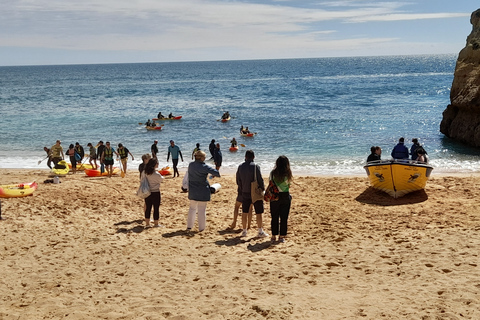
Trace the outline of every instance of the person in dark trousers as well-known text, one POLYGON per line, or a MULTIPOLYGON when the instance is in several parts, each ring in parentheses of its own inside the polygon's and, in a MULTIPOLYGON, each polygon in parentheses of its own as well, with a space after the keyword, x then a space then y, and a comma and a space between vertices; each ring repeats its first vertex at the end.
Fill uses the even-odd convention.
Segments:
MULTIPOLYGON (((243 230, 241 236, 244 237, 247 235, 247 222, 249 209, 252 203, 251 190, 251 184, 256 176, 259 188, 265 189, 264 183, 259 166, 254 163, 254 158, 255 158, 253 150, 247 150, 245 154, 245 162, 238 167, 236 175, 236 182, 238 187, 238 191, 242 196, 242 224, 243 230)), ((262 215, 264 211, 264 207, 263 200, 259 200, 252 204, 254 208, 255 209, 258 232, 257 237, 268 237, 268 234, 263 229, 262 215)))
POLYGON ((179 172, 177 167, 180 155, 182 161, 183 163, 183 156, 181 152, 179 147, 176 145, 175 144, 173 140, 170 140, 170 145, 168 148, 167 162, 169 161, 170 155, 172 156, 173 168, 174 170, 173 177, 178 176, 179 178, 179 172))
POLYGON ((157 157, 158 152, 158 148, 157 146, 158 140, 154 140, 154 142, 151 147, 152 158, 156 159, 157 157))
POLYGON ((276 241, 276 236, 279 235, 279 241, 284 243, 287 232, 288 220, 291 204, 291 197, 289 191, 291 183, 293 179, 290 167, 289 159, 285 156, 279 156, 276 161, 275 167, 270 174, 269 178, 277 187, 279 191, 279 198, 275 201, 270 201, 271 221, 271 225, 272 235, 271 240, 272 242, 276 241))

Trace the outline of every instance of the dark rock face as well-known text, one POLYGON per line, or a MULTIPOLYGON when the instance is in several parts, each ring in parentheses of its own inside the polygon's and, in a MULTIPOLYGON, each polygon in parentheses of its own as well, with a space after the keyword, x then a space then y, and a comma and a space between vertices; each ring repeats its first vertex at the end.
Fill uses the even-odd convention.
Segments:
POLYGON ((473 27, 471 32, 467 39, 466 46, 460 52, 457 61, 450 96, 450 102, 443 114, 443 118, 440 127, 440 131, 448 137, 472 146, 480 147, 480 8, 472 13, 470 21, 473 27))

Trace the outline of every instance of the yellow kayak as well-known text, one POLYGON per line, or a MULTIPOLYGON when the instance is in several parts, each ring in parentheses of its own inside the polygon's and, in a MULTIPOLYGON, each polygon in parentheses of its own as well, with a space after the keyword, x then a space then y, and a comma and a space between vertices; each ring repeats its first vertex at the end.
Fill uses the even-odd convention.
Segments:
POLYGON ((32 183, 28 183, 13 185, 0 185, 0 196, 1 198, 5 198, 22 197, 32 195, 37 188, 38 186, 39 185, 35 182, 30 182, 32 183))
POLYGON ((61 176, 67 175, 70 169, 69 166, 65 160, 62 160, 58 162, 58 165, 64 166, 66 168, 62 169, 57 169, 53 168, 51 171, 54 175, 61 176))

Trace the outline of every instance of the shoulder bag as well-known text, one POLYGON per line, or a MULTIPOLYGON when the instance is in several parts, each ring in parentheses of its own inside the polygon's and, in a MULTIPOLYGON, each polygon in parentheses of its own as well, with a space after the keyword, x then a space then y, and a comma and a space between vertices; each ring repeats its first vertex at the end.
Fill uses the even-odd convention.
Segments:
POLYGON ((263 201, 264 198, 263 189, 258 186, 258 182, 257 180, 256 173, 257 165, 255 165, 254 172, 254 181, 251 182, 251 193, 252 203, 254 203, 261 200, 263 201))

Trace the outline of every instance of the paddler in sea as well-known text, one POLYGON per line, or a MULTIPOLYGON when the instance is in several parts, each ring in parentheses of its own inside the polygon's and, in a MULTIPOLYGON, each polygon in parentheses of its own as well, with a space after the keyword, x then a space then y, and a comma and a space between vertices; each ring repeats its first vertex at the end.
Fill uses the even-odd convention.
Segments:
POLYGON ((130 151, 125 147, 124 147, 122 143, 119 143, 118 146, 118 153, 120 156, 121 164, 123 168, 123 171, 126 175, 127 169, 128 154, 130 154, 132 158, 132 161, 134 161, 134 158, 130 151))
POLYGON ((157 116, 158 119, 162 119, 165 118, 161 112, 159 112, 157 116))
POLYGON ((231 146, 232 147, 234 148, 237 147, 237 142, 235 138, 232 138, 231 142, 230 140, 231 146))
POLYGON ((102 161, 102 162, 105 166, 108 174, 108 177, 111 177, 113 172, 113 167, 114 161, 113 156, 114 152, 119 158, 119 154, 110 146, 110 142, 107 141, 101 157, 102 161))

